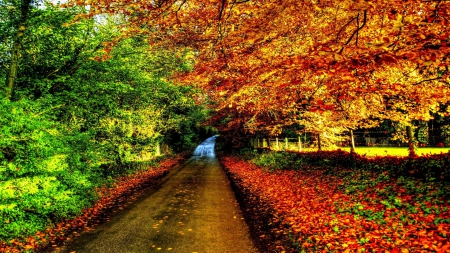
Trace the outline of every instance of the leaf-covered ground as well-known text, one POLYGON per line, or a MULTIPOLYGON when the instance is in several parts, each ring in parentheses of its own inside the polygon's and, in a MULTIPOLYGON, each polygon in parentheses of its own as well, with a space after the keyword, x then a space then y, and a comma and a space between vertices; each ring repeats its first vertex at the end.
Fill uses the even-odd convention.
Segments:
POLYGON ((426 184, 402 177, 392 178, 386 173, 372 173, 361 171, 347 171, 343 168, 335 168, 341 172, 333 174, 319 166, 302 165, 302 169, 270 171, 265 168, 257 166, 249 162, 233 156, 223 156, 221 161, 236 186, 245 194, 246 206, 246 212, 254 212, 253 216, 260 219, 269 218, 265 222, 271 226, 270 230, 273 235, 267 235, 261 230, 259 235, 260 239, 269 236, 278 240, 278 244, 272 244, 274 251, 326 252, 450 252, 450 204, 448 198, 440 197, 439 191, 448 191, 448 185, 445 190, 438 183, 426 184), (289 243, 288 247, 283 241, 289 243))
POLYGON ((110 215, 120 210, 129 203, 137 199, 143 191, 159 178, 169 172, 171 168, 186 158, 185 154, 160 161, 157 166, 144 171, 117 179, 115 183, 110 187, 97 189, 99 196, 99 200, 91 207, 84 210, 82 214, 73 219, 63 221, 36 234, 27 238, 14 239, 7 242, 0 242, 0 252, 31 252, 42 251, 49 248, 58 248, 64 241, 68 241, 78 236, 83 231, 95 229, 96 225, 109 219, 110 215))

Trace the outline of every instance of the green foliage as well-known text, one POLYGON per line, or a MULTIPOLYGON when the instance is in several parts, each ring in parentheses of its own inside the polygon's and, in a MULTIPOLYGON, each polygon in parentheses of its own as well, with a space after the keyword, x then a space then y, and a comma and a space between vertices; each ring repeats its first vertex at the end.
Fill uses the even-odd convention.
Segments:
MULTIPOLYGON (((151 48, 145 40, 139 37, 122 39, 112 50, 107 44, 120 33, 117 23, 121 20, 105 18, 97 23, 93 20, 70 21, 81 9, 61 9, 49 5, 44 8, 32 8, 29 25, 25 33, 16 92, 11 101, 0 100, 0 225, 0 241, 18 237, 25 237, 61 220, 79 214, 97 198, 96 188, 110 183, 119 176, 145 169, 156 160, 156 149, 163 146, 178 150, 191 147, 200 141, 207 132, 200 124, 208 115, 209 111, 196 104, 195 98, 200 95, 198 90, 187 86, 179 86, 167 80, 175 72, 192 70, 192 51, 185 49, 170 51, 151 48)), ((0 55, 8 55, 10 30, 1 30, 0 55)), ((1 63, 7 67, 10 60, 6 57, 1 63)), ((10 14, 0 10, 0 18, 10 14)))
POLYGON ((0 104, 1 115, 0 120, 1 125, 0 152, 0 200, 0 222, 5 225, 0 229, 0 238, 11 238, 33 233, 44 228, 49 222, 55 222, 59 219, 77 214, 95 198, 92 190, 91 173, 83 167, 72 167, 74 158, 70 158, 75 151, 67 144, 65 135, 59 124, 49 119, 46 115, 38 113, 41 105, 37 102, 26 101, 10 102, 1 99, 0 104))
POLYGON ((11 53, 10 55, 13 39, 17 32, 16 28, 16 24, 18 23, 20 15, 20 8, 18 8, 18 1, 10 0, 2 0, 0 3, 0 77, 2 81, 2 85, 5 80, 8 69, 4 67, 10 64, 11 53))
POLYGON ((294 160, 296 159, 295 154, 294 154, 287 152, 272 152, 266 151, 262 153, 255 156, 252 161, 255 165, 267 168, 271 171, 294 168, 299 161, 294 160))

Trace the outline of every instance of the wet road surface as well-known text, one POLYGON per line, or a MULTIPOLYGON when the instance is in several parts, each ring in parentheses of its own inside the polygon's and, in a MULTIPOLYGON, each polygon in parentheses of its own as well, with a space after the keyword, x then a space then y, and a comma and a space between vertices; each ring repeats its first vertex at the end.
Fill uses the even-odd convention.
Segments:
POLYGON ((189 253, 196 252, 200 253, 251 252, 258 252, 250 238, 249 232, 227 178, 214 154, 215 137, 211 137, 199 146, 189 160, 171 171, 155 189, 151 189, 140 199, 107 222, 99 226, 93 231, 84 233, 78 238, 57 252, 75 252, 79 253, 88 252, 122 253, 127 252, 172 252, 189 253))

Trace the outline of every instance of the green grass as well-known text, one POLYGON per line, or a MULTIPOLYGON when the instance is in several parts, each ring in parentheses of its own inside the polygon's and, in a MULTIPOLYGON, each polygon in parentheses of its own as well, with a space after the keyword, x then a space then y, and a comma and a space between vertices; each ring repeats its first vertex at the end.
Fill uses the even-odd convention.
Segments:
MULTIPOLYGON (((408 156, 408 152, 409 152, 407 147, 356 147, 355 152, 361 155, 374 156, 387 156, 385 155, 394 156, 408 156)), ((423 147, 421 148, 417 148, 416 151, 417 155, 421 156, 422 155, 433 154, 448 153, 450 149, 448 148, 427 147, 423 147)), ((351 148, 341 148, 341 149, 349 152, 351 148)))
MULTIPOLYGON (((362 155, 371 156, 408 156, 408 151, 409 153, 408 147, 375 147, 357 146, 355 150, 358 154, 362 155)), ((418 156, 432 154, 450 153, 450 147, 420 147, 415 149, 418 156)), ((326 147, 321 149, 324 151, 331 151, 339 149, 350 152, 350 147, 336 147, 332 148, 330 147, 326 147)), ((288 150, 294 151, 298 151, 298 147, 296 143, 289 143, 289 147, 288 150)), ((304 152, 317 152, 317 147, 312 148, 308 147, 303 147, 302 150, 304 152)), ((280 142, 280 150, 285 150, 284 143, 280 142)), ((277 150, 273 148, 274 144, 271 144, 271 150, 277 150)))
MULTIPOLYGON (((355 152, 361 155, 372 156, 408 156, 409 151, 407 147, 356 147, 355 152)), ((430 154, 437 154, 446 153, 450 152, 450 148, 426 147, 416 148, 416 153, 420 156, 430 154)), ((340 149, 345 151, 350 152, 350 147, 341 147, 339 148, 332 148, 334 149, 326 148, 322 149, 325 151, 330 151, 340 149)), ((303 148, 302 151, 305 152, 316 152, 318 148, 303 148)))

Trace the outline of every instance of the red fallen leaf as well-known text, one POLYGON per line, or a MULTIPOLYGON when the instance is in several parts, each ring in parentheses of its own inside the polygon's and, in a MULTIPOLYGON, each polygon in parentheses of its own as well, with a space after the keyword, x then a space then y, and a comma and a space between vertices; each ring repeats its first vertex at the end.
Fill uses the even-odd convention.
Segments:
POLYGON ((313 244, 312 243, 304 242, 302 245, 303 248, 307 248, 313 246, 313 244))
POLYGON ((397 59, 394 57, 390 55, 385 55, 380 58, 380 63, 385 62, 390 63, 394 63, 394 64, 398 63, 397 59))
POLYGON ((30 250, 36 248, 32 245, 27 244, 27 246, 26 244, 24 248, 27 250, 30 250))
POLYGON ((450 250, 450 242, 448 242, 448 243, 444 245, 441 249, 443 252, 448 252, 446 251, 450 250))
MULTIPOLYGON (((340 244, 344 239, 350 251, 355 250, 360 239, 370 239, 369 248, 382 251, 405 252, 404 247, 410 252, 420 249, 424 238, 412 238, 408 235, 416 235, 424 233, 419 231, 427 231, 422 235, 430 237, 429 241, 436 241, 437 238, 430 239, 435 235, 431 231, 435 228, 419 222, 414 225, 406 225, 399 219, 400 215, 406 215, 405 210, 396 207, 388 210, 379 202, 376 192, 391 186, 398 194, 397 198, 404 203, 409 202, 405 190, 392 181, 388 183, 381 183, 369 190, 369 195, 364 192, 357 195, 351 201, 343 192, 338 192, 333 188, 339 181, 329 181, 328 176, 324 177, 317 168, 314 172, 290 171, 284 171, 276 173, 267 173, 251 164, 234 158, 220 158, 232 178, 239 181, 239 186, 248 189, 257 200, 259 205, 265 206, 259 210, 273 210, 274 221, 284 220, 283 224, 292 227, 291 231, 300 237, 298 241, 304 242, 306 237, 312 241, 315 251, 319 252, 326 247, 330 249, 334 242, 340 244), (383 220, 387 223, 382 225, 360 217, 356 220, 353 215, 341 214, 336 213, 339 208, 334 207, 332 202, 342 203, 340 207, 357 208, 356 203, 365 206, 359 210, 371 210, 375 212, 384 211, 383 220), (313 235, 320 235, 320 240, 313 240, 313 235), (327 219, 331 213, 337 216, 333 219, 327 219), (392 241, 388 241, 382 235, 388 235, 392 241), (327 205, 325 199, 329 199, 332 205, 327 205), (398 249, 396 243, 401 244, 402 250, 398 249), (333 225, 324 225, 333 221, 333 225), (266 208, 269 204, 273 208, 266 208), (370 201, 363 200, 368 197, 370 201), (317 199, 322 194, 323 198, 317 199)), ((413 214, 409 213, 408 217, 417 221, 426 220, 422 213, 413 214)), ((386 158, 385 160, 391 164, 400 164, 400 158, 386 158)), ((323 157, 314 153, 313 158, 318 160, 326 158, 330 159, 330 153, 323 157)), ((447 227, 439 225, 436 230, 448 231, 447 227)), ((429 244, 438 252, 443 247, 429 244)))

